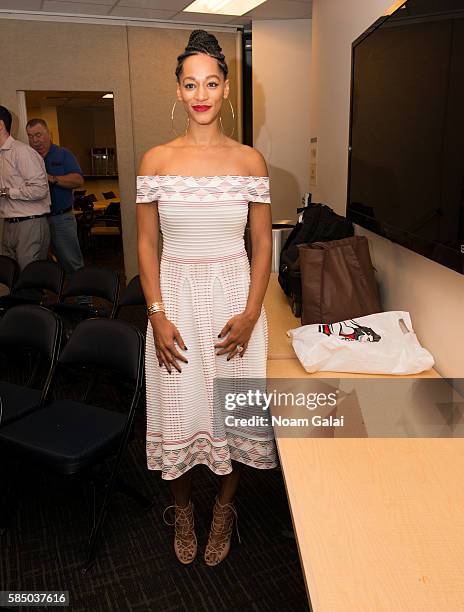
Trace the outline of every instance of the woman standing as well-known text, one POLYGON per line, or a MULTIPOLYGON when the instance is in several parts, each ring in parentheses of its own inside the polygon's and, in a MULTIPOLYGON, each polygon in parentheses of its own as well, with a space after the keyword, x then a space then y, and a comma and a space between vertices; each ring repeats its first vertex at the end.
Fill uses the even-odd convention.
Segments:
POLYGON ((228 378, 238 381, 248 378, 266 379, 267 338, 266 315, 262 305, 269 278, 271 262, 271 220, 268 173, 263 157, 253 148, 240 144, 223 133, 220 115, 222 105, 229 95, 228 69, 217 39, 203 30, 196 30, 191 33, 186 50, 177 58, 177 101, 184 106, 188 120, 185 135, 151 149, 143 156, 137 180, 138 257, 141 282, 148 306, 149 322, 146 351, 147 421, 147 463, 150 470, 161 470, 163 479, 170 480, 175 503, 175 552, 181 563, 191 563, 198 552, 191 498, 191 467, 202 463, 221 476, 221 486, 213 508, 213 519, 204 557, 207 565, 215 565, 227 557, 236 512, 233 502, 239 479, 240 463, 259 468, 274 468, 277 464, 275 444, 271 428, 227 425, 226 415, 215 391, 215 380, 228 378), (243 236, 250 202, 249 218, 252 246, 251 270, 244 246, 243 236), (164 236, 161 262, 158 256, 159 228, 164 236))

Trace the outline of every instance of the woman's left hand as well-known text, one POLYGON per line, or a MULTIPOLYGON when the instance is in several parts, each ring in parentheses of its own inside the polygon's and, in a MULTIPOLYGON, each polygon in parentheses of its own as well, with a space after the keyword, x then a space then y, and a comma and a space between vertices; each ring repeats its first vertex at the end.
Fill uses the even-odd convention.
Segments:
POLYGON ((237 354, 242 358, 246 350, 247 345, 258 317, 244 312, 232 317, 225 325, 219 334, 219 338, 227 337, 223 341, 214 345, 214 348, 221 349, 215 353, 218 355, 228 353, 227 361, 237 354), (237 346, 242 348, 242 350, 237 350, 237 346))

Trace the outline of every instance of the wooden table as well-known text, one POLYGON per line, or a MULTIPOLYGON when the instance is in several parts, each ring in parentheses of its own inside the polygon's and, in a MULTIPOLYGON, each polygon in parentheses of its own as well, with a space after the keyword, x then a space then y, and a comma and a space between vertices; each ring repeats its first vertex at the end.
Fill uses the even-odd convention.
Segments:
MULTIPOLYGON (((279 438, 277 445, 307 590, 314 612, 464 612, 464 489, 462 482, 464 471, 464 440, 436 438, 279 438)), ((296 358, 285 330, 300 326, 300 321, 293 316, 273 273, 265 301, 269 324, 268 378, 370 378, 366 375, 331 373, 307 374, 296 358)), ((434 370, 419 375, 423 378, 440 377, 434 370)))
POLYGON ((111 198, 113 199, 100 200, 94 201, 93 206, 95 212, 101 212, 106 210, 110 203, 116 202, 120 202, 120 198, 111 198))
MULTIPOLYGON (((99 214, 100 213, 104 212, 106 210, 110 203, 115 202, 120 202, 120 198, 115 198, 111 199, 103 200, 98 200, 93 202, 93 208, 94 212, 99 214)), ((75 216, 79 216, 83 212, 80 210, 73 209, 74 214, 75 216)))
POLYGON ((298 327, 301 325, 300 319, 295 317, 292 312, 289 303, 278 282, 277 277, 277 273, 271 273, 268 289, 265 296, 264 305, 266 312, 268 324, 268 359, 295 359, 296 355, 292 347, 291 338, 286 335, 286 330, 298 327))

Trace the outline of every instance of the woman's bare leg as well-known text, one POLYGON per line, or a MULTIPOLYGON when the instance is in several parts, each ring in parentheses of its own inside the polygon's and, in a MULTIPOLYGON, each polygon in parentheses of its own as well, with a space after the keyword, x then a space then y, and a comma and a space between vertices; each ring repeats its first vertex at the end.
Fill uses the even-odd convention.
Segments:
POLYGON ((241 472, 240 463, 232 460, 232 467, 233 471, 229 474, 225 475, 221 477, 221 486, 219 494, 219 502, 222 504, 232 503, 234 499, 238 486, 241 472))
POLYGON ((192 482, 192 471, 190 468, 186 473, 170 482, 171 491, 174 497, 176 504, 181 507, 185 507, 189 504, 191 492, 192 482))
POLYGON ((193 505, 190 499, 192 480, 192 470, 188 470, 186 473, 170 482, 171 490, 175 500, 175 518, 174 522, 175 528, 174 549, 178 559, 184 564, 188 564, 193 561, 197 553, 197 540, 194 528, 194 522, 193 505))
POLYGON ((234 461, 231 466, 233 471, 229 474, 221 477, 221 485, 219 494, 213 508, 213 518, 207 545, 205 549, 204 559, 207 565, 211 566, 220 563, 227 555, 229 551, 234 519, 236 519, 236 510, 232 504, 238 486, 240 474, 240 464, 234 461))

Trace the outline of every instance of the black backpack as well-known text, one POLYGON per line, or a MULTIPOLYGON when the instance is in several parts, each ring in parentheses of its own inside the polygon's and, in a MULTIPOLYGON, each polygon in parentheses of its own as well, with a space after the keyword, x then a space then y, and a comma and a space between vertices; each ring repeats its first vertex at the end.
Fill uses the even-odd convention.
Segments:
MULTIPOLYGON (((311 243, 319 241, 328 241, 354 236, 354 229, 351 221, 336 213, 326 205, 318 203, 311 203, 306 207, 297 211, 303 211, 302 219, 297 224, 287 238, 281 251, 278 281, 283 290, 294 302, 301 303, 301 281, 300 277, 298 245, 311 243)), ((297 316, 298 305, 292 309, 297 316)))

